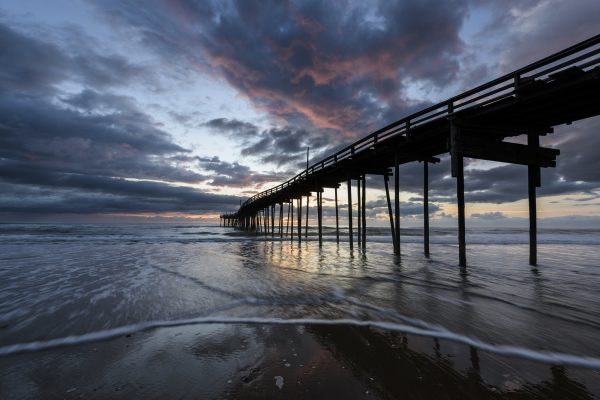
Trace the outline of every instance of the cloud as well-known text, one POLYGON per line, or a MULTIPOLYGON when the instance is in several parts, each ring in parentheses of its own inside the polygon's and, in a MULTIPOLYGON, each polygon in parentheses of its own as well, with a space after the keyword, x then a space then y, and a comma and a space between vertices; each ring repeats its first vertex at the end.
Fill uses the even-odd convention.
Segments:
MULTIPOLYGON (((100 114, 104 104, 115 100, 88 90, 67 100, 67 104, 82 106, 81 98, 86 98, 85 103, 88 108, 80 109, 65 108, 56 103, 24 95, 0 95, 0 157, 40 168, 65 172, 112 176, 123 176, 140 179, 154 179, 194 183, 202 181, 205 177, 191 170, 177 167, 168 163, 163 157, 176 153, 188 153, 187 149, 175 144, 167 133, 157 128, 155 122, 145 114, 133 107, 120 106, 118 110, 100 114)), ((111 105, 117 108, 118 102, 111 105)))
POLYGON ((216 173, 211 176, 210 185, 221 187, 225 186, 230 187, 260 187, 265 183, 283 180, 284 177, 274 173, 260 173, 253 171, 248 167, 235 162, 232 163, 221 160, 216 156, 211 158, 207 157, 194 157, 200 167, 204 170, 216 173))
POLYGON ((210 212, 230 211, 236 209, 240 201, 237 197, 203 193, 192 188, 172 186, 163 183, 131 181, 115 178, 96 178, 88 177, 71 177, 67 185, 49 186, 20 185, 0 183, 0 214, 75 214, 181 212, 191 214, 202 214, 210 212))
POLYGON ((334 151, 334 147, 329 141, 331 136, 321 129, 308 130, 303 128, 285 127, 273 127, 262 130, 254 124, 236 119, 216 118, 201 124, 214 132, 227 136, 238 142, 241 148, 241 155, 255 157, 262 163, 270 163, 279 166, 293 166, 299 168, 304 167, 307 147, 311 147, 313 155, 312 159, 317 159, 327 152, 334 151))
MULTIPOLYGON (((142 81, 154 87, 172 69, 184 71, 188 80, 198 73, 225 81, 271 118, 261 119, 262 125, 241 119, 208 117, 203 126, 212 133, 224 135, 239 143, 240 154, 263 164, 286 168, 291 174, 304 167, 306 146, 310 146, 313 161, 338 150, 349 141, 428 104, 427 93, 463 85, 467 76, 474 80, 511 69, 596 33, 600 6, 591 0, 585 0, 576 7, 567 2, 510 0, 501 6, 490 1, 350 2, 342 4, 309 1, 277 3, 225 2, 123 2, 112 0, 94 3, 128 42, 142 44, 135 51, 149 50, 163 61, 153 68, 131 61, 134 57, 107 52, 79 28, 58 28, 63 36, 35 34, 37 28, 17 29, 0 19, 0 182, 9 192, 1 198, 0 209, 60 210, 60 202, 79 202, 81 212, 130 209, 196 211, 213 207, 203 204, 235 204, 238 198, 220 197, 191 188, 192 184, 239 188, 254 188, 289 177, 285 174, 252 171, 248 166, 216 157, 200 157, 179 143, 132 98, 118 93, 142 81), (475 6, 489 9, 491 22, 484 27, 487 39, 474 44, 462 42, 460 31, 475 6), (473 49, 488 46, 493 57, 483 60, 473 56, 473 49), (20 194, 29 200, 18 204, 20 194)), ((541 195, 597 192, 600 187, 600 162, 595 152, 600 144, 598 118, 558 128, 556 134, 543 140, 562 150, 557 169, 543 169, 541 195)), ((465 175, 467 202, 503 203, 527 198, 525 166, 494 165, 483 170, 470 166, 465 175)), ((441 163, 430 167, 431 212, 439 211, 437 203, 455 202, 456 181, 449 177, 449 160, 444 156, 441 163)), ((402 165, 400 179, 403 190, 419 194, 422 189, 422 164, 402 165)), ((417 196, 400 208, 407 215, 420 215, 422 206, 417 196)), ((170 111, 171 119, 191 128, 190 115, 170 111)), ((387 211, 385 205, 371 204, 374 214, 387 211)))
MULTIPOLYGON (((67 50, 54 43, 39 39, 20 32, 6 25, 0 19, 0 58, 4 61, 0 70, 0 89, 4 91, 48 92, 54 91, 57 84, 66 81, 83 83, 87 87, 104 88, 127 84, 133 81, 156 81, 156 77, 147 68, 132 63, 122 56, 114 54, 98 54, 90 43, 84 42, 79 44, 71 42, 67 50)), ((82 32, 73 32, 73 34, 82 35, 82 32)))
MULTIPOLYGON (((56 44, 22 34, 0 23, 0 49, 3 61, 0 71, 0 202, 0 212, 5 217, 10 214, 61 214, 171 212, 201 213, 232 209, 240 202, 238 197, 206 193, 181 183, 192 184, 209 181, 214 178, 200 173, 189 149, 182 147, 147 114, 138 108, 135 99, 109 92, 111 86, 129 83, 145 73, 144 68, 139 68, 120 57, 100 55, 85 47, 65 49, 56 44), (82 84, 84 88, 77 92, 65 93, 57 87, 65 82, 82 84)), ((242 174, 251 175, 250 169, 237 164, 239 180, 242 174)))
POLYGON ((521 67, 593 36, 598 33, 598 20, 600 16, 600 3, 594 0, 581 0, 575 3, 561 0, 548 0, 544 1, 512 1, 500 3, 485 2, 493 11, 493 16, 484 34, 494 36, 499 44, 496 53, 499 57, 499 67, 505 72, 521 67))
POLYGON ((488 212, 484 213, 475 213, 471 214, 470 218, 486 220, 496 220, 503 219, 507 218, 506 215, 501 212, 488 212))
POLYGON ((139 12, 141 4, 114 2, 96 3, 112 20, 121 24, 122 31, 130 37, 132 30, 141 42, 170 62, 174 59, 223 78, 258 107, 294 126, 299 121, 308 121, 312 127, 332 129, 346 137, 364 133, 403 114, 413 105, 404 90, 403 82, 420 81, 442 86, 454 79, 459 67, 457 56, 463 46, 458 33, 467 10, 465 2, 349 2, 344 5, 324 2, 257 3, 239 2, 195 3, 172 1, 168 5, 143 3, 144 13, 139 12))

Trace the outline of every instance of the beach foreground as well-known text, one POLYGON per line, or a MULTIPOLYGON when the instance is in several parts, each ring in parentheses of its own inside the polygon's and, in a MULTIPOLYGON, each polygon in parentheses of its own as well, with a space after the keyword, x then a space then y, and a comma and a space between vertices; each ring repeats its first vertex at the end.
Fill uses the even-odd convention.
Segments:
POLYGON ((484 398, 513 399, 589 399, 600 393, 600 372, 592 370, 554 366, 493 355, 447 341, 388 332, 369 328, 334 326, 302 326, 238 325, 213 324, 160 329, 128 335, 112 340, 7 357, 0 360, 0 388, 4 398, 157 398, 335 398, 480 399, 484 398))
POLYGON ((600 362, 598 301, 595 290, 599 282, 597 232, 546 232, 542 238, 540 267, 532 269, 526 265, 527 246, 520 242, 520 232, 488 231, 473 233, 469 269, 456 268, 456 249, 448 232, 440 231, 434 238, 432 259, 421 257, 417 233, 405 232, 402 260, 392 258, 385 236, 373 234, 366 251, 352 253, 329 238, 320 250, 315 242, 265 241, 257 236, 245 236, 222 228, 134 226, 4 226, 0 241, 3 261, 0 276, 0 399, 48 398, 430 398, 587 399, 600 397, 600 362))

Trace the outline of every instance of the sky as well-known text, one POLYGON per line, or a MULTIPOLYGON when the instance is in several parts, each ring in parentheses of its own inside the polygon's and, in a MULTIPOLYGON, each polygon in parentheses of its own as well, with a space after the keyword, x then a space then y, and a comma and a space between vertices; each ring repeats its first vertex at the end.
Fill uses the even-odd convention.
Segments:
MULTIPOLYGON (((336 1, 244 1, 0 0, 0 222, 173 222, 218 223, 218 214, 236 210, 240 202, 299 173, 304 167, 307 146, 313 162, 389 123, 599 33, 600 2, 594 0, 336 1)), ((542 138, 542 145, 561 149, 556 168, 543 170, 537 208, 542 225, 600 228, 600 117, 596 117, 556 128, 554 134, 542 138)), ((466 159, 465 177, 468 226, 527 226, 526 167, 466 159)), ((432 225, 456 224, 455 185, 446 156, 429 170, 432 225)), ((414 163, 401 166, 401 211, 406 224, 420 225, 422 216, 422 165, 414 163)), ((385 226, 387 215, 381 176, 367 178, 369 224, 385 226)), ((325 223, 331 222, 333 191, 325 190, 324 201, 325 223)))

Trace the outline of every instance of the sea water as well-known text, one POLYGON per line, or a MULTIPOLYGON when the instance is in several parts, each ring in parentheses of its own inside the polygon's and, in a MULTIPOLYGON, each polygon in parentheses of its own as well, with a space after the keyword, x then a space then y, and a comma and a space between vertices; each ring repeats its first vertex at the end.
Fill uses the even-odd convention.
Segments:
POLYGON ((431 258, 423 257, 421 229, 402 230, 402 256, 393 257, 388 228, 369 228, 365 251, 359 248, 355 238, 353 252, 349 248, 346 230, 342 230, 338 245, 334 230, 326 227, 324 244, 320 248, 313 231, 299 243, 297 237, 244 233, 231 228, 196 225, 140 224, 0 224, 0 358, 99 341, 163 327, 216 324, 257 325, 322 325, 365 326, 461 343, 485 352, 575 368, 600 369, 600 230, 539 230, 539 266, 528 266, 528 232, 520 229, 475 229, 467 232, 468 268, 459 268, 455 229, 431 229, 431 258))

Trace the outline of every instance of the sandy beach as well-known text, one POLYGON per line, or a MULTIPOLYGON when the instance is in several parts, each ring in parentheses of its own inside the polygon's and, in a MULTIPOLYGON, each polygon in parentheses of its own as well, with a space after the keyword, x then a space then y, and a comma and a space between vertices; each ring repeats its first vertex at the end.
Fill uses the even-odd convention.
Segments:
POLYGON ((17 399, 42 398, 54 399, 163 398, 198 399, 323 398, 392 399, 396 398, 477 399, 487 398, 498 399, 592 399, 600 393, 600 371, 561 367, 495 356, 446 341, 354 327, 216 325, 170 328, 138 333, 107 341, 13 356, 0 359, 0 391, 4 398, 17 399))

